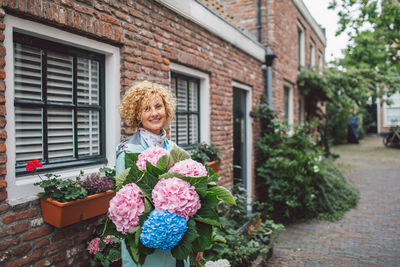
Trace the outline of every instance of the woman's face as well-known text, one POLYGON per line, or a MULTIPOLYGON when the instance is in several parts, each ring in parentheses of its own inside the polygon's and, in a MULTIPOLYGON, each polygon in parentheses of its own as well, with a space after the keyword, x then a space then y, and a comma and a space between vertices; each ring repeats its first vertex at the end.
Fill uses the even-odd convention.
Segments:
POLYGON ((146 104, 146 101, 142 103, 142 113, 141 120, 143 128, 155 134, 160 134, 163 127, 166 121, 166 112, 163 100, 160 96, 155 94, 149 98, 149 100, 146 104))

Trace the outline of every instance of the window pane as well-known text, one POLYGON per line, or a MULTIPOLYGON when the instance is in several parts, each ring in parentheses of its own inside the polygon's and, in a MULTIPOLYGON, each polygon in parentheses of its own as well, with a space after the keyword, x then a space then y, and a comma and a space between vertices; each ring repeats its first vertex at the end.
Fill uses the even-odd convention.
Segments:
POLYGON ((178 124, 177 134, 178 136, 177 143, 180 145, 187 145, 188 143, 188 124, 187 115, 179 115, 177 116, 178 124))
POLYGON ((41 78, 42 74, 41 70, 42 66, 41 61, 42 61, 41 54, 41 50, 37 48, 25 45, 19 44, 14 44, 14 82, 15 98, 23 98, 35 100, 42 100, 42 95, 41 78))
POLYGON ((187 95, 187 91, 188 83, 186 80, 178 79, 177 94, 178 99, 177 100, 177 109, 186 111, 188 110, 187 95))
POLYGON ((99 145, 100 141, 99 128, 100 124, 99 119, 99 111, 78 111, 78 152, 79 156, 100 155, 100 147, 99 145))
POLYGON ((41 108, 33 108, 21 107, 15 106, 15 121, 16 158, 16 163, 26 162, 30 160, 36 159, 43 160, 42 148, 43 150, 42 129, 42 113, 41 108))
POLYGON ((192 81, 190 81, 189 86, 189 110, 197 112, 198 110, 198 84, 192 81))
POLYGON ((171 121, 169 130, 170 140, 175 141, 173 142, 177 143, 176 136, 176 119, 172 120, 174 121, 171 121))
POLYGON ((62 109, 48 108, 48 150, 49 162, 53 159, 69 158, 73 158, 74 154, 73 129, 74 129, 73 120, 73 114, 72 110, 68 109, 62 109))
POLYGON ((47 99, 50 101, 65 102, 72 103, 73 72, 73 57, 65 54, 54 52, 49 51, 47 57, 47 99))
POLYGON ((78 104, 85 104, 92 105, 90 104, 99 105, 99 62, 89 59, 77 58, 77 70, 78 74, 77 83, 77 92, 78 104))
POLYGON ((284 89, 284 100, 283 98, 284 104, 284 118, 287 119, 289 118, 289 88, 285 86, 284 89))
POLYGON ((190 132, 190 144, 195 144, 199 143, 198 130, 198 115, 196 114, 192 114, 194 115, 190 115, 189 134, 190 132))

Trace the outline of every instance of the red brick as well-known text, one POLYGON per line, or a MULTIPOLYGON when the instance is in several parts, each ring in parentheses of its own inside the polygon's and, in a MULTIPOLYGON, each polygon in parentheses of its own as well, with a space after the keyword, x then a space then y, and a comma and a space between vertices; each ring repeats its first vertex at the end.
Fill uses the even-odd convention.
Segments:
POLYGON ((32 14, 34 14, 35 10, 35 0, 28 0, 27 5, 27 12, 28 12, 32 14))
POLYGON ((6 145, 7 144, 3 143, 1 144, 0 145, 0 154, 2 152, 6 152, 7 151, 6 146, 6 145))
POLYGON ((66 19, 67 13, 67 12, 65 8, 64 7, 60 7, 59 12, 59 22, 62 24, 66 24, 67 22, 67 17, 66 19))
POLYGON ((4 227, 0 228, 0 238, 9 235, 10 229, 10 227, 4 227))
POLYGON ((92 234, 91 232, 85 232, 87 233, 82 233, 76 237, 75 236, 74 243, 75 244, 79 244, 83 242, 86 243, 92 234))
POLYGON ((18 7, 20 11, 25 12, 26 10, 26 8, 25 1, 18 1, 18 7))
POLYGON ((26 222, 22 222, 13 226, 12 229, 12 234, 14 235, 25 231, 29 229, 30 227, 30 221, 24 221, 26 222))
POLYGON ((57 262, 64 261, 66 257, 65 252, 62 252, 57 254, 53 256, 52 255, 52 260, 53 262, 57 262))
POLYGON ((13 255, 17 256, 20 255, 28 253, 32 248, 32 245, 28 243, 26 243, 22 244, 22 245, 15 248, 13 248, 13 255))
POLYGON ((49 258, 45 258, 43 259, 42 259, 34 264, 34 267, 41 267, 50 266, 52 264, 52 260, 49 258))
POLYGON ((4 106, 0 106, 0 115, 6 116, 5 115, 7 114, 6 109, 6 107, 4 106))
POLYGON ((12 8, 16 8, 17 6, 16 0, 9 0, 8 3, 8 7, 12 8))
POLYGON ((93 16, 94 12, 92 8, 89 8, 85 6, 80 5, 76 5, 75 7, 75 11, 77 11, 88 15, 93 16))
POLYGON ((103 20, 105 22, 113 24, 120 26, 121 24, 120 20, 117 19, 111 16, 105 14, 101 14, 101 20, 103 20))
MULTIPOLYGON (((5 191, 4 189, 0 191, 0 201, 6 200, 7 198, 7 191, 5 191)), ((0 175, 4 175, 3 171, 4 172, 6 172, 6 171, 5 167, 4 169, 0 170, 0 175)))
POLYGON ((50 20, 52 19, 51 14, 51 3, 45 2, 43 4, 43 10, 44 16, 45 18, 50 20))
POLYGON ((53 227, 49 226, 43 226, 43 227, 33 230, 30 231, 26 233, 22 236, 23 241, 27 241, 35 239, 41 237, 45 236, 53 232, 53 227))
POLYGON ((53 235, 51 239, 51 240, 53 243, 66 238, 66 235, 64 231, 56 231, 53 235))
POLYGON ((47 245, 50 244, 50 240, 48 238, 44 238, 35 242, 35 249, 37 249, 47 245))
POLYGON ((2 203, 4 204, 0 204, 0 213, 2 213, 9 210, 10 208, 10 206, 6 203, 2 203))
POLYGON ((6 267, 10 267, 21 266, 34 261, 38 260, 42 256, 42 252, 40 251, 36 251, 30 255, 27 255, 14 261, 9 262, 4 266, 6 267))
POLYGON ((0 180, 0 189, 7 187, 7 181, 4 180, 0 180))
MULTIPOLYGON (((0 164, 5 164, 7 161, 7 155, 5 154, 0 154, 0 164)), ((1 139, 5 140, 7 138, 7 134, 6 131, 2 130, 0 130, 0 141, 1 139)), ((0 211, 1 213, 1 209, 0 211)))
MULTIPOLYGON (((0 79, 5 79, 6 75, 5 71, 4 70, 0 70, 0 79)), ((5 52, 5 48, 3 47, 2 47, 0 49, 0 54, 3 55, 2 52, 3 49, 5 52)))
POLYGON ((38 0, 37 2, 36 0, 36 5, 35 12, 37 16, 42 17, 43 12, 42 8, 43 10, 43 4, 42 0, 38 0))
POLYGON ((19 239, 15 237, 10 238, 5 240, 2 240, 0 243, 0 251, 3 250, 4 250, 13 245, 15 245, 19 243, 19 239))
MULTIPOLYGON (((4 33, 0 33, 0 42, 3 42, 5 38, 5 37, 4 33)), ((0 8, 0 10, 1 10, 1 9, 0 8)))
POLYGON ((29 209, 31 210, 26 210, 19 212, 11 214, 6 214, 8 215, 3 216, 2 221, 3 219, 3 223, 8 224, 12 223, 19 220, 23 220, 24 219, 33 217, 38 215, 38 210, 36 209, 29 209))
POLYGON ((75 12, 73 14, 74 27, 77 29, 80 29, 80 24, 79 13, 75 12))
POLYGON ((67 247, 72 245, 72 241, 70 240, 66 240, 59 243, 57 243, 45 248, 44 253, 47 255, 51 254, 57 251, 60 251, 66 248, 67 247))
POLYGON ((5 125, 6 127, 7 121, 5 119, 1 118, 0 119, 0 128, 3 128, 4 129, 5 125))

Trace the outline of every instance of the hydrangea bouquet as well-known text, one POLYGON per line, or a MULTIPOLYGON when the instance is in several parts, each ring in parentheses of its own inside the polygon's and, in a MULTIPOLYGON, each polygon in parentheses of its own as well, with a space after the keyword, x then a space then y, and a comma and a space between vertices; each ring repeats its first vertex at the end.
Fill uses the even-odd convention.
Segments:
POLYGON ((110 201, 109 218, 102 233, 106 235, 111 234, 124 239, 129 252, 136 263, 143 264, 147 256, 153 253, 156 248, 166 251, 170 250, 173 257, 180 260, 184 260, 192 253, 203 252, 211 245, 212 226, 220 226, 219 219, 214 209, 220 201, 225 201, 231 204, 236 204, 232 195, 227 189, 216 184, 219 176, 202 164, 190 159, 190 155, 177 146, 169 152, 160 148, 154 147, 146 150, 139 154, 135 153, 127 153, 125 159, 125 166, 129 167, 116 177, 117 192, 115 197, 110 201))

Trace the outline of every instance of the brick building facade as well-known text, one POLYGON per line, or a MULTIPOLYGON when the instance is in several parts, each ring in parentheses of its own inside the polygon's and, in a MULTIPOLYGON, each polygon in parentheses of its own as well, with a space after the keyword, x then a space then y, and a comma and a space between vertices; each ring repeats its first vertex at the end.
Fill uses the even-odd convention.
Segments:
MULTIPOLYGON (((187 124, 188 129, 193 126, 197 131, 190 132, 191 139, 216 144, 222 152, 221 184, 229 187, 233 184, 234 116, 234 94, 239 91, 244 101, 238 106, 243 114, 246 163, 245 181, 251 199, 254 171, 253 150, 258 132, 248 113, 266 87, 264 65, 267 44, 278 57, 273 70, 273 107, 284 113, 283 94, 283 82, 293 85, 294 104, 299 94, 295 88, 297 69, 297 36, 297 22, 302 24, 307 38, 312 38, 323 56, 323 46, 309 24, 309 19, 291 1, 268 1, 263 4, 267 17, 263 16, 263 34, 261 43, 234 23, 232 16, 212 7, 208 1, 187 1, 183 2, 168 0, 147 1, 79 0, 2 0, 0 11, 0 265, 9 266, 87 266, 86 244, 103 217, 91 219, 62 229, 57 229, 43 222, 39 202, 36 197, 38 189, 32 185, 38 178, 25 173, 22 164, 31 155, 40 155, 46 158, 44 169, 69 177, 76 176, 81 168, 89 174, 105 164, 115 166, 115 148, 119 141, 133 133, 121 122, 118 112, 120 97, 137 80, 149 80, 170 86, 175 82, 187 85, 187 98, 198 88, 196 96, 185 104, 198 124, 187 124), (76 130, 66 137, 58 137, 54 143, 50 137, 61 126, 63 132, 72 129, 69 125, 77 125, 76 130), (73 139, 80 132, 91 140, 90 152, 85 152, 86 144, 73 139), (98 133, 86 133, 83 129, 88 122, 100 124, 98 133), (33 145, 44 133, 47 138, 45 146, 39 141, 39 153, 33 145), (293 13, 286 23, 278 11, 284 9, 293 13), (64 164, 57 155, 73 158, 64 164), (40 120, 46 115, 46 131, 40 120), (39 125, 41 135, 29 134, 36 130, 39 125), (283 29, 289 25, 294 24, 295 29, 283 29), (272 28, 273 21, 281 21, 272 28), (78 115, 70 116, 75 109, 78 115), (44 94, 47 102, 42 104, 44 94)), ((254 34, 252 21, 243 24, 254 34)), ((240 22, 246 17, 231 11, 240 22)), ((181 126, 177 122, 175 132, 181 126)))

